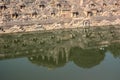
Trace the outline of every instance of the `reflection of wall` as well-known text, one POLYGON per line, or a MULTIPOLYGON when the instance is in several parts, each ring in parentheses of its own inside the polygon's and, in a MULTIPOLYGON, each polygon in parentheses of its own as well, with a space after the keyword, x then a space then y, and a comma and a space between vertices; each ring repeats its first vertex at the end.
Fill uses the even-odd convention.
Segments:
POLYGON ((1 35, 0 36, 0 53, 9 54, 9 53, 18 54, 38 53, 41 52, 46 49, 51 49, 57 46, 58 48, 61 47, 66 47, 69 51, 70 47, 78 46, 82 48, 92 48, 96 47, 96 49, 99 45, 103 44, 107 45, 111 43, 115 40, 120 40, 120 33, 119 29, 110 28, 108 29, 107 27, 107 30, 101 27, 102 28, 94 29, 95 30, 89 29, 80 29, 74 30, 74 29, 66 31, 57 31, 42 33, 37 32, 35 33, 28 33, 19 34, 21 33, 15 34, 11 34, 5 35, 7 34, 1 35), (35 49, 37 50, 34 50, 35 49))
MULTIPOLYGON (((86 68, 90 68, 94 66, 99 64, 104 58, 104 54, 101 54, 101 52, 99 52, 99 48, 104 47, 106 47, 113 52, 113 55, 118 56, 120 55, 115 53, 117 51, 117 53, 120 52, 119 49, 120 49, 119 45, 115 46, 111 45, 110 44, 115 41, 116 40, 120 40, 119 30, 109 29, 106 30, 102 28, 97 28, 99 29, 91 30, 85 30, 85 31, 81 29, 74 29, 66 31, 62 30, 50 32, 42 33, 43 32, 28 33, 8 34, 0 35, 0 58, 4 58, 5 59, 10 58, 14 58, 24 56, 29 56, 29 58, 33 63, 41 65, 52 68, 61 66, 65 65, 66 62, 70 61, 74 61, 75 64, 81 67, 86 68), (79 48, 74 48, 77 46, 79 48), (59 57, 62 55, 62 58, 59 57), (49 63, 49 59, 51 60, 49 63), (109 48, 109 44, 110 46, 109 48), (116 48, 117 50, 115 50, 116 48), (75 52, 76 51, 78 52, 75 52), (91 62, 88 62, 89 61, 91 62), (93 62, 94 61, 96 62, 93 62)), ((104 50, 103 48, 102 50, 104 50)))
POLYGON ((57 55, 55 54, 51 56, 51 54, 50 56, 48 52, 47 54, 43 55, 45 54, 39 54, 41 55, 37 54, 39 55, 34 55, 27 58, 33 63, 41 66, 42 66, 52 69, 64 66, 66 62, 66 60, 65 53, 57 53, 57 55))

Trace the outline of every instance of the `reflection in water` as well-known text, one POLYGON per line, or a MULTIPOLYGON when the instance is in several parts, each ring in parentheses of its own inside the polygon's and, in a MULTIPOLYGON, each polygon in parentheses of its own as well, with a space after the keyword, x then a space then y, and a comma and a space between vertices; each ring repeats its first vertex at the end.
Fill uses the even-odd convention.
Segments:
POLYGON ((100 62, 104 60, 105 54, 103 51, 95 50, 97 49, 85 50, 81 49, 77 47, 76 48, 72 48, 70 52, 71 54, 71 58, 77 66, 84 68, 90 68, 95 66, 99 64, 100 64, 100 62))
POLYGON ((43 54, 39 55, 34 55, 27 58, 33 63, 41 66, 43 66, 48 68, 55 69, 53 68, 63 67, 67 61, 66 62, 66 57, 64 55, 60 54, 49 56, 49 54, 45 55, 41 55, 43 54))
POLYGON ((72 61, 78 66, 84 68, 90 68, 95 66, 99 64, 100 64, 100 63, 104 58, 105 56, 104 51, 102 51, 94 49, 86 50, 87 49, 82 49, 78 47, 73 47, 75 48, 71 48, 69 52, 70 53, 63 53, 66 51, 58 51, 57 56, 55 52, 51 57, 49 53, 45 55, 43 54, 39 55, 35 55, 28 57, 31 62, 38 65, 50 68, 57 68, 65 65, 68 61, 72 61))
POLYGON ((88 36, 90 37, 85 37, 83 33, 80 31, 76 31, 72 30, 74 31, 63 31, 42 33, 30 33, 18 34, 0 35, 0 57, 1 61, 3 59, 15 58, 20 57, 28 57, 28 59, 33 63, 42 66, 50 68, 56 68, 64 66, 67 62, 72 61, 78 66, 84 68, 91 68, 95 66, 100 64, 104 59, 105 55, 105 53, 107 50, 111 51, 115 58, 118 57, 120 57, 120 43, 113 43, 111 42, 119 41, 119 36, 115 38, 115 39, 109 35, 105 35, 109 33, 109 31, 107 32, 105 31, 100 34, 103 35, 104 35, 104 39, 99 36, 98 32, 90 33, 92 34, 88 36))
POLYGON ((115 58, 120 58, 120 44, 119 43, 115 43, 115 44, 110 45, 108 49, 109 49, 115 58))

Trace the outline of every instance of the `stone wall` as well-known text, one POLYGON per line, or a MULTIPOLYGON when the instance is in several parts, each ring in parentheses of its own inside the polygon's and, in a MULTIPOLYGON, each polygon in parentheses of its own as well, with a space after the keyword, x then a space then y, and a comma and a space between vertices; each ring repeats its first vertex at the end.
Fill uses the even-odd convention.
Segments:
POLYGON ((104 0, 84 0, 86 1, 80 0, 70 0, 72 1, 66 0, 26 0, 28 1, 24 0, 3 0, 5 1, 0 1, 0 33, 8 33, 19 32, 36 31, 38 28, 38 30, 47 30, 56 29, 56 26, 55 28, 54 24, 59 24, 60 26, 60 28, 58 28, 57 29, 82 27, 87 26, 88 26, 88 23, 84 24, 85 21, 89 21, 89 26, 95 26, 112 25, 116 25, 120 24, 120 7, 119 0, 112 0, 108 1, 104 0), (35 30, 37 24, 43 26, 42 29, 40 28, 42 27, 38 27, 35 30), (79 22, 77 23, 73 23, 77 21, 79 22), (15 28, 17 25, 17 29, 15 28), (29 28, 31 29, 28 29, 29 28))

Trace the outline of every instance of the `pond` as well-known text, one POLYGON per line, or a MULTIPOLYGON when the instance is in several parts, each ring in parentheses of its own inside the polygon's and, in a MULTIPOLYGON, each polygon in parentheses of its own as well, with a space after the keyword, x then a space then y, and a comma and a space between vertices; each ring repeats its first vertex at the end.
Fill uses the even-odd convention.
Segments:
POLYGON ((114 57, 112 53, 110 51, 106 51, 108 52, 102 53, 102 55, 98 55, 100 54, 99 52, 97 57, 97 55, 87 54, 85 55, 81 54, 83 53, 79 54, 80 52, 73 54, 75 56, 69 56, 71 57, 69 60, 69 61, 64 60, 64 57, 63 59, 59 59, 58 63, 57 63, 53 61, 53 63, 51 58, 50 60, 52 61, 45 60, 45 59, 43 60, 40 58, 34 55, 30 57, 14 58, 16 59, 1 60, 0 63, 0 79, 3 80, 81 80, 79 79, 84 80, 119 80, 120 78, 119 73, 120 75, 120 54, 118 57, 114 57), (74 59, 75 58, 77 59, 74 59))
MULTIPOLYGON (((0 35, 0 80, 120 80, 120 75, 119 77, 120 71, 120 39, 119 35, 115 35, 113 38, 113 35, 109 35, 102 37, 96 32, 95 31, 93 35, 87 35, 87 37, 85 37, 85 35, 79 31, 73 30, 75 31, 58 31, 53 33, 49 32, 45 33, 28 33, 20 34, 22 33, 14 34, 9 34, 0 35)), ((100 34, 104 35, 110 33, 108 32, 103 32, 100 34)))

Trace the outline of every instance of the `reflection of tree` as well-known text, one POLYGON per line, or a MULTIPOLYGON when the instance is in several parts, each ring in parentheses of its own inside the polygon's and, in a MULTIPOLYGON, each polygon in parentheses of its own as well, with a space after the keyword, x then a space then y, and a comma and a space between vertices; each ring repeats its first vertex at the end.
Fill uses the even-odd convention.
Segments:
POLYGON ((95 66, 99 64, 100 64, 100 62, 104 59, 105 55, 104 53, 96 49, 92 49, 88 50, 86 49, 82 49, 78 47, 75 47, 71 49, 70 52, 71 55, 70 56, 71 58, 77 66, 85 68, 90 68, 95 66))
POLYGON ((108 48, 109 51, 110 49, 110 51, 113 55, 115 57, 120 57, 120 43, 113 43, 115 44, 111 44, 108 48))

